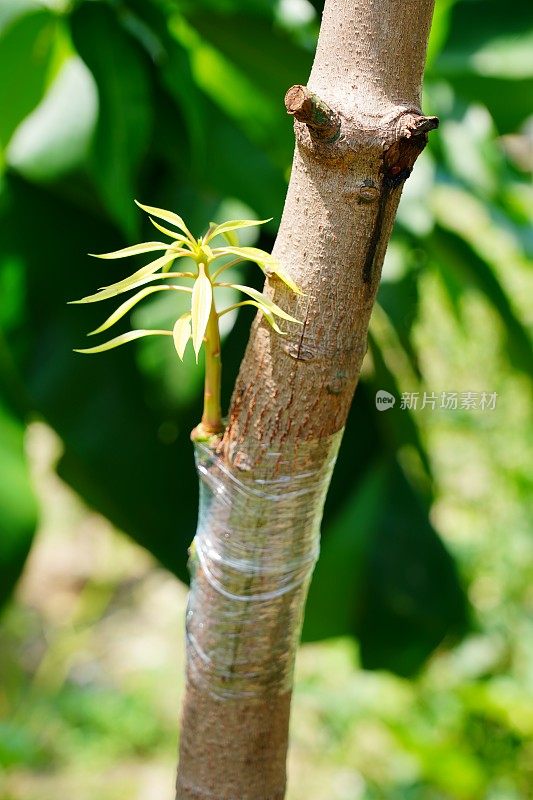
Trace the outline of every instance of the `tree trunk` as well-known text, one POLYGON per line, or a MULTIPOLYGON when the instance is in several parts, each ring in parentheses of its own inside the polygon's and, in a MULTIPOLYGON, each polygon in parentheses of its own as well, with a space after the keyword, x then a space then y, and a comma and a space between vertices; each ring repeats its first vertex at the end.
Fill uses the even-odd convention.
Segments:
POLYGON ((197 445, 196 456, 201 485, 201 508, 192 559, 193 582, 187 617, 187 685, 183 713, 177 791, 178 800, 281 800, 285 795, 287 739, 293 668, 309 580, 318 552, 322 509, 336 454, 365 353, 369 320, 402 186, 437 120, 420 115, 420 88, 434 0, 326 0, 315 61, 307 87, 295 86, 287 93, 286 107, 295 118, 296 150, 286 202, 274 254, 305 294, 296 297, 273 277, 264 291, 304 324, 291 324, 287 337, 277 336, 259 315, 256 319, 234 392, 225 436, 216 453, 206 445, 197 445))

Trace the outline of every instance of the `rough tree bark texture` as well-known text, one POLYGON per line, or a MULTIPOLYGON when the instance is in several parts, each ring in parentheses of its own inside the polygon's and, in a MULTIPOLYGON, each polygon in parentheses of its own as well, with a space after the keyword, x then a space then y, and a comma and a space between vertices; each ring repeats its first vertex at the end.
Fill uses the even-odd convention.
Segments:
MULTIPOLYGON (((277 303, 303 322, 282 339, 259 317, 255 320, 232 400, 228 427, 214 462, 204 472, 217 488, 232 476, 251 498, 258 498, 257 485, 279 485, 279 475, 319 475, 305 504, 313 504, 314 522, 301 511, 274 511, 270 539, 265 539, 270 512, 245 501, 243 509, 231 511, 231 500, 222 516, 204 507, 203 526, 249 548, 259 541, 256 563, 263 564, 270 543, 275 550, 275 537, 290 534, 298 543, 302 525, 318 527, 336 442, 341 435, 366 350, 368 324, 380 277, 381 267, 403 184, 437 119, 420 114, 420 88, 434 0, 326 0, 315 61, 307 87, 291 87, 286 98, 287 109, 295 118, 296 149, 289 188, 274 253, 305 294, 297 298, 273 278, 265 290, 277 303)), ((196 569, 193 602, 189 615, 189 663, 182 723, 177 792, 178 800, 281 800, 285 793, 285 767, 293 663, 308 585, 307 576, 273 598, 261 593, 264 577, 232 574, 225 590, 207 576, 200 562, 196 569), (221 656, 224 663, 217 673, 217 648, 210 647, 219 635, 233 643, 221 656), (242 595, 250 601, 250 586, 259 587, 258 603, 230 601, 242 595)))

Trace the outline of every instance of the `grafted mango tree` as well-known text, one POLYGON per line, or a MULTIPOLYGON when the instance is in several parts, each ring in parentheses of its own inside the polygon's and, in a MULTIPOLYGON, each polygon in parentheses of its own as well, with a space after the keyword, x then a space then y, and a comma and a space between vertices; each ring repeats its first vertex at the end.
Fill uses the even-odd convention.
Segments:
POLYGON ((199 465, 204 487, 196 548, 194 580, 188 615, 188 678, 182 726, 177 796, 181 800, 209 797, 274 800, 285 795, 285 765, 293 664, 312 566, 317 555, 320 518, 335 456, 365 354, 368 324, 379 281, 382 264, 402 186, 437 119, 424 117, 420 109, 420 89, 433 3, 429 0, 414 3, 328 0, 325 6, 316 56, 307 87, 295 86, 286 93, 287 110, 295 117, 296 148, 289 189, 274 254, 304 294, 295 297, 277 281, 266 288, 269 296, 303 323, 284 338, 274 336, 260 314, 256 319, 234 392, 226 430, 216 453, 200 452, 199 465))
MULTIPOLYGON (((197 240, 175 213, 148 206, 145 210, 175 226, 175 231, 155 226, 175 240, 171 243, 152 242, 108 256, 162 250, 164 254, 129 278, 83 300, 90 303, 162 278, 163 285, 142 288, 138 300, 154 291, 173 289, 191 294, 191 310, 177 318, 173 331, 134 331, 92 349, 96 352, 149 333, 173 336, 180 358, 190 337, 196 352, 206 343, 206 379, 204 417, 193 433, 201 491, 198 527, 191 553, 192 586, 187 615, 187 683, 183 714, 177 789, 178 800, 277 800, 285 797, 285 767, 293 669, 308 587, 319 550, 319 530, 323 506, 342 433, 367 346, 367 332, 382 265, 402 187, 437 120, 420 112, 420 90, 433 1, 327 0, 316 55, 308 84, 291 86, 284 101, 294 120, 296 148, 284 213, 272 256, 231 240, 217 250, 211 239, 232 233, 249 220, 213 227, 197 240), (220 344, 214 292, 221 269, 213 264, 221 256, 257 261, 268 276, 263 294, 235 284, 259 310, 235 388, 226 424, 220 410, 220 344), (173 261, 184 256, 197 263, 194 272, 171 272, 173 261), (169 278, 193 279, 192 289, 165 283, 169 278), (285 321, 281 332, 276 318, 285 321)), ((102 332, 133 306, 130 299, 96 331, 102 332)))
POLYGON ((286 93, 286 108, 295 118, 296 149, 284 212, 273 254, 303 293, 297 296, 278 281, 267 282, 266 295, 304 324, 292 324, 288 337, 275 336, 262 316, 256 318, 234 392, 227 427, 215 452, 202 448, 198 458, 203 491, 194 559, 194 577, 187 622, 188 666, 177 790, 179 800, 211 797, 220 800, 276 800, 285 796, 285 766, 293 666, 309 580, 317 554, 321 512, 337 450, 366 349, 368 324, 379 282, 381 267, 403 185, 437 120, 420 113, 420 90, 433 1, 327 0, 315 60, 307 86, 294 86, 286 93))

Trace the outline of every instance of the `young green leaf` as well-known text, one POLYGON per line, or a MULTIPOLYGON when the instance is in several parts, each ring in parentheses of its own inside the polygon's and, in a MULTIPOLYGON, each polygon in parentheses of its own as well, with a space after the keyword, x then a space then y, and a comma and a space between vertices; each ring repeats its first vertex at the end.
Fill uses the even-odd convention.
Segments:
POLYGON ((265 220, 231 220, 220 224, 210 223, 210 227, 203 241, 207 243, 216 236, 232 232, 241 229, 254 226, 258 226, 270 221, 272 218, 265 220))
POLYGON ((199 246, 198 252, 195 256, 199 259, 205 259, 207 263, 213 261, 215 257, 211 248, 206 244, 204 243, 199 246))
POLYGON ((89 253, 90 256, 102 259, 117 259, 159 250, 168 250, 171 245, 160 242, 146 242, 141 244, 126 247, 117 251, 101 254, 97 254, 89 253))
POLYGON ((196 245, 196 241, 185 224, 184 220, 177 214, 168 210, 150 206, 146 206, 135 200, 135 203, 143 210, 149 214, 170 223, 185 233, 188 239, 196 245))
POLYGON ((280 329, 276 322, 273 314, 266 308, 254 300, 247 300, 232 305, 222 310, 218 315, 220 317, 233 310, 241 307, 252 306, 260 310, 267 321, 274 330, 280 335, 284 336, 287 334, 280 329))
POLYGON ((114 284, 101 286, 99 290, 105 290, 124 285, 134 279, 142 277, 146 275, 153 274, 161 268, 170 267, 175 260, 184 256, 188 251, 180 250, 168 250, 166 254, 151 262, 126 278, 114 284))
POLYGON ((241 257, 242 259, 254 262, 261 266, 274 258, 272 255, 258 248, 246 246, 235 247, 231 246, 226 246, 222 247, 217 247, 212 250, 216 258, 224 255, 233 254, 241 257))
POLYGON ((269 312, 283 319, 300 324, 302 323, 284 311, 276 304, 260 292, 252 288, 243 285, 227 283, 221 283, 216 286, 238 289, 237 290, 246 294, 252 298, 269 312))
MULTIPOLYGON (((102 287, 100 291, 96 293, 74 301, 69 301, 73 304, 97 302, 112 297, 136 287, 145 282, 143 279, 153 275, 162 267, 179 257, 178 253, 175 252, 169 255, 168 254, 154 261, 137 271, 127 278, 114 284, 102 287)), ((164 276, 158 275, 156 279, 164 276)), ((170 273, 165 276, 169 277, 170 273)))
POLYGON ((273 263, 270 268, 266 267, 266 275, 269 276, 273 274, 277 277, 293 292, 298 295, 302 295, 303 293, 302 289, 293 281, 281 265, 277 259, 273 259, 273 263))
POLYGON ((191 304, 191 314, 192 336, 193 346, 197 361, 199 352, 201 348, 211 310, 212 300, 212 288, 210 280, 206 275, 204 266, 201 262, 199 265, 199 274, 196 280, 193 288, 191 304))
POLYGON ((160 225, 158 222, 151 217, 149 217, 151 223, 161 232, 185 244, 189 244, 190 240, 185 236, 160 225))
POLYGON ((244 259, 257 263, 258 265, 268 277, 275 275, 287 285, 291 290, 297 294, 302 294, 302 291, 287 274, 277 259, 267 252, 257 248, 251 247, 237 247, 230 246, 226 247, 216 248, 213 251, 215 259, 223 255, 232 254, 239 256, 244 259))
POLYGON ((217 277, 225 271, 230 268, 237 264, 242 263, 244 259, 239 257, 226 262, 216 269, 214 273, 212 273, 211 278, 213 282, 216 281, 217 277))
POLYGON ((230 246, 239 247, 240 243, 239 237, 236 231, 226 231, 222 234, 230 246))
POLYGON ((183 361, 184 352, 187 344, 191 336, 191 313, 185 313, 176 320, 173 330, 173 339, 175 348, 179 358, 183 361))
MULTIPOLYGON (((142 277, 130 285, 116 292, 113 296, 114 296, 139 287, 151 282, 158 280, 162 280, 178 278, 191 278, 196 277, 189 273, 174 272, 176 273, 159 274, 155 274, 142 277)), ((88 296, 79 300, 68 301, 68 304, 78 304, 94 302, 104 299, 108 299, 109 296, 101 297, 100 292, 96 294, 88 296)), ((192 292, 192 289, 188 287, 181 287, 180 290, 190 292, 192 292)))
POLYGON ((171 336, 173 331, 163 330, 133 330, 116 337, 101 345, 95 347, 82 349, 75 349, 74 352, 87 354, 98 353, 115 348, 129 342, 142 337, 150 335, 162 335, 171 336))
POLYGON ((129 298, 124 302, 106 319, 104 323, 96 329, 88 333, 88 335, 94 335, 103 332, 113 325, 118 321, 139 302, 146 297, 153 293, 161 291, 175 291, 192 292, 191 288, 187 287, 168 285, 160 285, 143 289, 133 296, 129 298))
POLYGON ((278 335, 285 336, 286 332, 282 331, 277 324, 273 314, 269 313, 264 307, 259 308, 262 312, 264 317, 268 323, 278 335))

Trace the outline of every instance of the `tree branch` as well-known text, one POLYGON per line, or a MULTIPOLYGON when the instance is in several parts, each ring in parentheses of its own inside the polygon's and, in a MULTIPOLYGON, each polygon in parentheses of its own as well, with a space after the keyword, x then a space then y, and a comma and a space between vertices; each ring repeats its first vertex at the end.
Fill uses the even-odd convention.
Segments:
POLYGON ((310 130, 311 134, 324 141, 332 142, 338 138, 341 124, 339 116, 325 103, 316 95, 309 91, 305 86, 295 85, 288 90, 285 96, 285 105, 287 112, 301 122, 306 124, 310 130))

